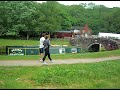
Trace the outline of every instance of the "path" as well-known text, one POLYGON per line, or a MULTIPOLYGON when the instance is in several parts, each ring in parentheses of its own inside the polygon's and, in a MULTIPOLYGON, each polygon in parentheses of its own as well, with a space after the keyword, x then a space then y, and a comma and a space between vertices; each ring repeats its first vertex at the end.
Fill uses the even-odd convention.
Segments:
MULTIPOLYGON (((120 59, 120 56, 116 56, 112 57, 108 57, 102 58, 86 59, 77 59, 63 60, 54 60, 54 63, 50 63, 50 61, 48 60, 45 61, 49 64, 46 65, 60 64, 67 64, 82 63, 90 63, 104 61, 111 60, 115 60, 120 59)), ((0 60, 0 66, 39 66, 43 65, 42 62, 41 62, 38 60, 0 60)))

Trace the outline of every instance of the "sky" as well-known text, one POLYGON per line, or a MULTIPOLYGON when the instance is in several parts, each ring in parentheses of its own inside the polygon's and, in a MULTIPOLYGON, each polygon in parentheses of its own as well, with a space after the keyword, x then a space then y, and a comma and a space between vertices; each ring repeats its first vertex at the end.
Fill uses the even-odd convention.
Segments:
MULTIPOLYGON (((60 3, 60 4, 69 5, 75 5, 73 4, 78 5, 81 3, 87 3, 87 4, 91 2, 96 4, 97 5, 103 5, 109 8, 118 7, 120 7, 120 1, 56 1, 60 3)), ((47 2, 45 1, 36 1, 41 3, 43 2, 47 2)))

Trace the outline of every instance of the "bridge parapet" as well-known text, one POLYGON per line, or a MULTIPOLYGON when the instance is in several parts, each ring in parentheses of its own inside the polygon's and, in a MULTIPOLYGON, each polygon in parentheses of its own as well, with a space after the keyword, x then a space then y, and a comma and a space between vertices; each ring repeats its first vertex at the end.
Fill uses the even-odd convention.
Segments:
POLYGON ((119 45, 117 41, 111 39, 98 37, 94 37, 88 38, 84 37, 80 37, 78 38, 71 38, 70 40, 70 44, 74 46, 79 46, 83 48, 84 49, 89 49, 89 47, 95 44, 99 44, 100 45, 101 44, 107 51, 112 50, 114 50, 119 49, 119 45))

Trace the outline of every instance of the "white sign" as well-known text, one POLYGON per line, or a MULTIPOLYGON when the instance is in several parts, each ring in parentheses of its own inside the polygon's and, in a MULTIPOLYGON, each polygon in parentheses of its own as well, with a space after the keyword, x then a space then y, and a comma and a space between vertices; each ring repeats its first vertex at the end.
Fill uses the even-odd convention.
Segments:
POLYGON ((65 53, 65 48, 59 48, 59 52, 60 54, 65 53))

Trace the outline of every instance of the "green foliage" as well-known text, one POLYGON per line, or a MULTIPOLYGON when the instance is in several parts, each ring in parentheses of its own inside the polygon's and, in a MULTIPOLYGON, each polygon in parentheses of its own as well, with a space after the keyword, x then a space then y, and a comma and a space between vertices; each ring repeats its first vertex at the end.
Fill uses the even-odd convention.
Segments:
POLYGON ((6 53, 6 46, 0 46, 0 55, 5 55, 6 53))
POLYGON ((120 15, 120 9, 119 8, 115 8, 117 9, 113 9, 115 10, 113 11, 112 12, 109 16, 105 16, 107 17, 104 19, 108 21, 104 21, 107 23, 104 25, 107 30, 107 32, 109 32, 116 33, 114 32, 119 33, 120 33, 120 26, 119 21, 120 23, 120 18, 119 13, 120 15))
POLYGON ((67 6, 60 4, 56 1, 48 1, 41 4, 34 1, 0 1, 0 25, 0 36, 12 35, 14 36, 23 37, 23 36, 27 37, 27 39, 34 34, 37 38, 42 31, 53 32, 59 30, 71 30, 71 27, 74 26, 78 26, 83 27, 87 23, 89 27, 93 30, 93 34, 97 34, 100 32, 109 32, 120 33, 119 31, 120 27, 119 22, 120 24, 120 15, 119 17, 120 8, 116 7, 117 8, 108 8, 102 5, 96 5, 93 3, 88 3, 90 4, 83 3, 79 5, 75 5, 67 6))

